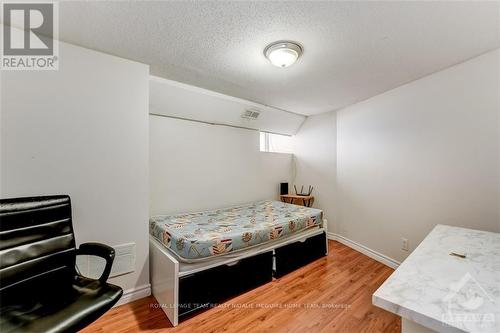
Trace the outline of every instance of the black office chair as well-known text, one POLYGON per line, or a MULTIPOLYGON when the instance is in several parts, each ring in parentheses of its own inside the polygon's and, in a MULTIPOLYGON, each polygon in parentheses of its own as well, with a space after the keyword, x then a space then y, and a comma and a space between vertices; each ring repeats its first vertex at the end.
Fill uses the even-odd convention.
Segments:
POLYGON ((123 292, 120 287, 107 283, 114 257, 114 248, 98 243, 84 243, 76 250, 71 214, 71 204, 69 196, 53 196, 7 199, 0 200, 0 333, 15 332, 75 332, 83 328, 98 318, 113 306, 119 299, 123 292), (75 263, 76 255, 95 255, 106 259, 106 265, 101 277, 97 280, 84 277, 76 272, 75 263))

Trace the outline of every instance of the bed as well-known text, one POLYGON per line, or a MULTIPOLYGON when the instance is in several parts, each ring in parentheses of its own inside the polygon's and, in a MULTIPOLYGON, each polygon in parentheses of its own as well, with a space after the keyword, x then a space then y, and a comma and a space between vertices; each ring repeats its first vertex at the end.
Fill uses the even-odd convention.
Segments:
POLYGON ((181 261, 186 262, 194 262, 204 260, 250 249, 258 245, 282 239, 292 234, 298 233, 304 230, 322 225, 322 210, 304 207, 277 201, 262 201, 233 207, 202 212, 155 216, 150 218, 150 234, 161 243, 181 261))
POLYGON ((150 269, 152 292, 174 327, 182 320, 204 309, 215 306, 219 303, 285 275, 327 254, 328 250, 326 234, 326 223, 321 210, 275 201, 260 201, 238 206, 201 212, 154 216, 150 218, 150 269))

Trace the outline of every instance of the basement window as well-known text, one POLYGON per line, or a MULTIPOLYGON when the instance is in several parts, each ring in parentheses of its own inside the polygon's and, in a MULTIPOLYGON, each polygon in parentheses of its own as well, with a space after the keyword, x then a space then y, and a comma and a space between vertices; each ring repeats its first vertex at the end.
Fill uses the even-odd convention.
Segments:
POLYGON ((293 152, 292 137, 290 136, 270 133, 264 132, 260 132, 260 152, 266 152, 283 153, 292 154, 293 152))

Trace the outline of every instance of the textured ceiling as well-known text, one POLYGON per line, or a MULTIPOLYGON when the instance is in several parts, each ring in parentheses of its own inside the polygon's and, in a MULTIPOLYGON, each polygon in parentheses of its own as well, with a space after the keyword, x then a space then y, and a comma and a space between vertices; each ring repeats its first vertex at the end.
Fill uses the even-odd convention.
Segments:
POLYGON ((64 41, 149 64, 152 74, 298 113, 309 115, 338 109, 470 58, 500 46, 500 2, 234 2, 206 2, 61 2, 60 7, 60 38, 64 41), (306 48, 303 57, 293 66, 283 69, 270 65, 261 53, 268 43, 283 39, 299 41, 306 48))

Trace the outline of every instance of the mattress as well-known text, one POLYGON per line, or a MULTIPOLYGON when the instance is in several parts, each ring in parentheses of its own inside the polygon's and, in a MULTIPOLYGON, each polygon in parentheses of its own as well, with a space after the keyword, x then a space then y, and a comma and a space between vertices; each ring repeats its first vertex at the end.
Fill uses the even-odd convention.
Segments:
POLYGON ((193 262, 244 250, 262 244, 275 241, 313 227, 322 226, 322 210, 275 201, 262 201, 229 208, 193 213, 154 216, 150 218, 150 234, 160 242, 182 261, 193 262))

